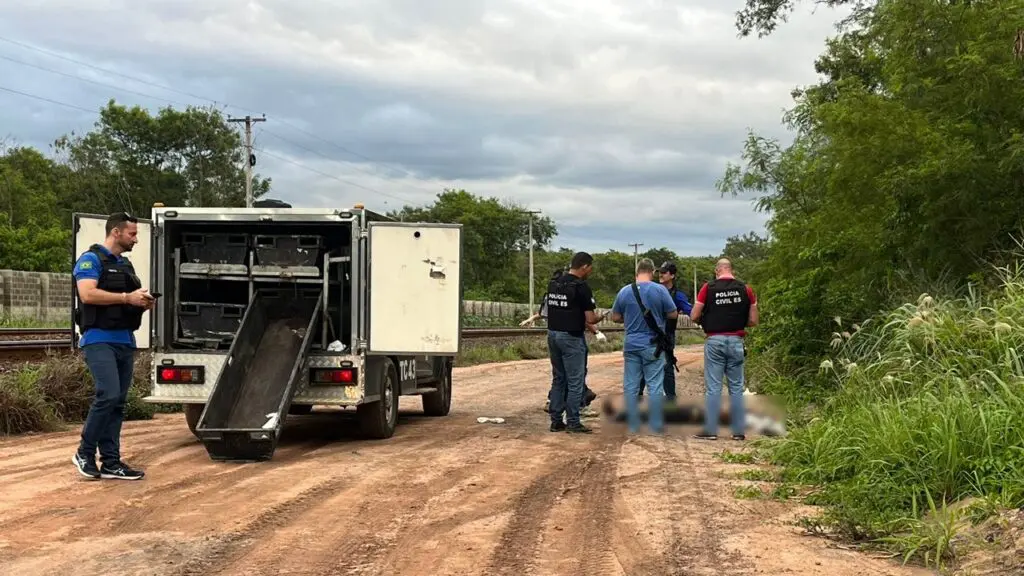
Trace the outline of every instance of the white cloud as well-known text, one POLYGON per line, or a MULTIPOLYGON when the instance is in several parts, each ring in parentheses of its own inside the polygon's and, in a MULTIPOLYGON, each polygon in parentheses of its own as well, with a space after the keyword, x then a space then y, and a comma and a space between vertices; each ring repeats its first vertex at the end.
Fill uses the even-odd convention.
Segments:
MULTIPOLYGON (((768 39, 737 39, 733 18, 743 0, 553 0, 541 3, 518 0, 303 0, 210 0, 192 4, 174 0, 73 2, 69 0, 39 0, 30 5, 0 5, 0 35, 220 102, 259 107, 269 115, 257 144, 267 152, 257 169, 275 180, 275 195, 299 204, 341 205, 362 201, 381 210, 397 208, 403 201, 428 202, 442 187, 463 187, 475 193, 511 198, 553 216, 563 233, 555 244, 596 251, 638 241, 687 253, 717 253, 727 236, 761 228, 765 217, 752 211, 749 199, 721 199, 712 186, 727 161, 738 157, 747 128, 782 136, 779 120, 793 86, 814 81, 813 62, 842 12, 800 10, 768 39), (276 159, 276 155, 307 166, 311 171, 276 159), (293 130, 296 125, 319 137, 293 130), (336 175, 350 184, 317 173, 336 175)), ((94 109, 110 98, 152 106, 165 102, 95 86, 0 60, 0 85, 94 109)), ((87 128, 92 121, 80 112, 0 92, 0 124, 24 141, 44 143, 69 130, 87 128)), ((0 54, 171 100, 205 104, 193 98, 91 70, 0 42, 0 54)))

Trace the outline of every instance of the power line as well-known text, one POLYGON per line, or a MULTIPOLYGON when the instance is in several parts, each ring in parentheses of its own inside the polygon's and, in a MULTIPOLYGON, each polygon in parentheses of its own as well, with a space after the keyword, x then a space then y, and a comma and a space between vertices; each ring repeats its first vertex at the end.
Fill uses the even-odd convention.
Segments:
POLYGON ((279 160, 341 182, 373 193, 380 194, 407 203, 416 204, 406 199, 361 185, 320 170, 308 166, 287 158, 270 152, 265 149, 261 153, 266 156, 270 156, 279 160))
MULTIPOLYGON (((352 168, 374 177, 383 178, 383 177, 368 170, 361 168, 357 165, 344 162, 282 136, 272 131, 264 129, 262 132, 270 136, 278 139, 290 145, 322 157, 330 161, 349 166, 352 168)), ((429 190, 413 187, 407 184, 403 183, 402 184, 412 190, 419 192, 430 192, 429 190)))
POLYGON ((163 97, 136 91, 129 89, 68 73, 12 58, 4 55, 0 55, 0 59, 21 65, 33 68, 50 73, 70 78, 104 87, 144 97, 167 102, 181 106, 189 106, 188 104, 163 97))
MULTIPOLYGON (((122 91, 144 97, 168 102, 188 108, 189 104, 142 92, 132 90, 68 73, 12 58, 4 55, 0 55, 1 59, 47 72, 116 90, 122 91)), ((270 131, 266 131, 266 133, 296 147, 320 156, 328 160, 349 166, 366 174, 383 179, 387 178, 361 168, 356 165, 347 163, 300 144, 270 131)), ((412 188, 419 192, 428 191, 422 189, 412 188)), ((407 199, 403 201, 415 204, 407 199)))
MULTIPOLYGON (((15 45, 27 50, 34 51, 79 65, 172 92, 215 104, 235 108, 249 113, 264 114, 255 109, 228 103, 178 89, 98 66, 51 51, 9 38, 0 36, 0 41, 15 45)), ((310 137, 335 147, 344 152, 372 163, 388 165, 409 177, 430 184, 429 182, 396 165, 377 161, 304 129, 282 118, 277 118, 276 121, 310 137)))
POLYGON ((1 86, 0 87, 0 91, 4 91, 10 93, 54 104, 95 114, 100 111, 96 109, 89 109, 76 105, 59 101, 36 95, 1 86))
MULTIPOLYGON (((279 160, 309 171, 370 192, 399 200, 406 203, 415 204, 409 200, 368 187, 310 167, 276 154, 274 154, 264 149, 261 154, 275 158, 279 160)), ((94 114, 100 113, 98 109, 91 109, 76 105, 21 91, 3 86, 0 86, 0 91, 6 92, 29 98, 94 114)))

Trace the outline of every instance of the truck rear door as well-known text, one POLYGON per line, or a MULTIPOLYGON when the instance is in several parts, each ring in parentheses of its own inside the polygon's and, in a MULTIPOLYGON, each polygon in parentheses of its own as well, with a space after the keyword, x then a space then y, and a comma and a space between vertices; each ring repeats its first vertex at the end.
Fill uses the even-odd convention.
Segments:
MULTIPOLYGON (((107 216, 99 215, 75 213, 73 217, 73 257, 76 261, 91 245, 103 243, 106 236, 105 227, 107 216)), ((152 234, 152 220, 138 218, 138 241, 132 251, 124 254, 132 263, 144 287, 152 290, 151 280, 154 244, 152 234)), ((149 349, 151 344, 152 311, 147 311, 143 317, 141 326, 135 333, 137 349, 149 349)), ((77 307, 77 299, 72 297, 72 310, 73 342, 76 347, 81 334, 79 328, 73 321, 75 308, 77 307)), ((74 284, 72 288, 74 294, 74 284)))
POLYGON ((417 356, 456 355, 460 346, 462 298, 461 265, 462 251, 461 236, 462 226, 457 224, 387 222, 368 222, 369 281, 368 286, 368 352, 378 354, 417 356))

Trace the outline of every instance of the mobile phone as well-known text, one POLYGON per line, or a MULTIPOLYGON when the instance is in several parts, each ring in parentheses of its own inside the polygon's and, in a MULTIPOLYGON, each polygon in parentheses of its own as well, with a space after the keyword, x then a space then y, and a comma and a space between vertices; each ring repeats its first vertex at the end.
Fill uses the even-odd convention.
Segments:
POLYGON ((152 292, 148 294, 155 299, 161 297, 162 295, 161 293, 157 292, 152 292))

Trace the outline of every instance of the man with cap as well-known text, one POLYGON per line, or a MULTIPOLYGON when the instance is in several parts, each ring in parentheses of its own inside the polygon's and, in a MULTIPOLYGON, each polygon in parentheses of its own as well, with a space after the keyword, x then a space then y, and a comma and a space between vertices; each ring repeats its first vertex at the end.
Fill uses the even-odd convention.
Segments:
MULTIPOLYGON (((673 261, 665 261, 658 269, 660 283, 668 289, 678 312, 689 316, 693 309, 685 293, 677 289, 676 284, 677 267, 673 261)), ((664 388, 666 401, 671 403, 676 401, 676 391, 675 366, 671 365, 671 358, 666 354, 666 363, 664 379, 664 388)), ((666 319, 665 332, 674 348, 676 342, 677 318, 666 319)), ((640 395, 642 396, 646 382, 642 378, 640 386, 640 395)))

